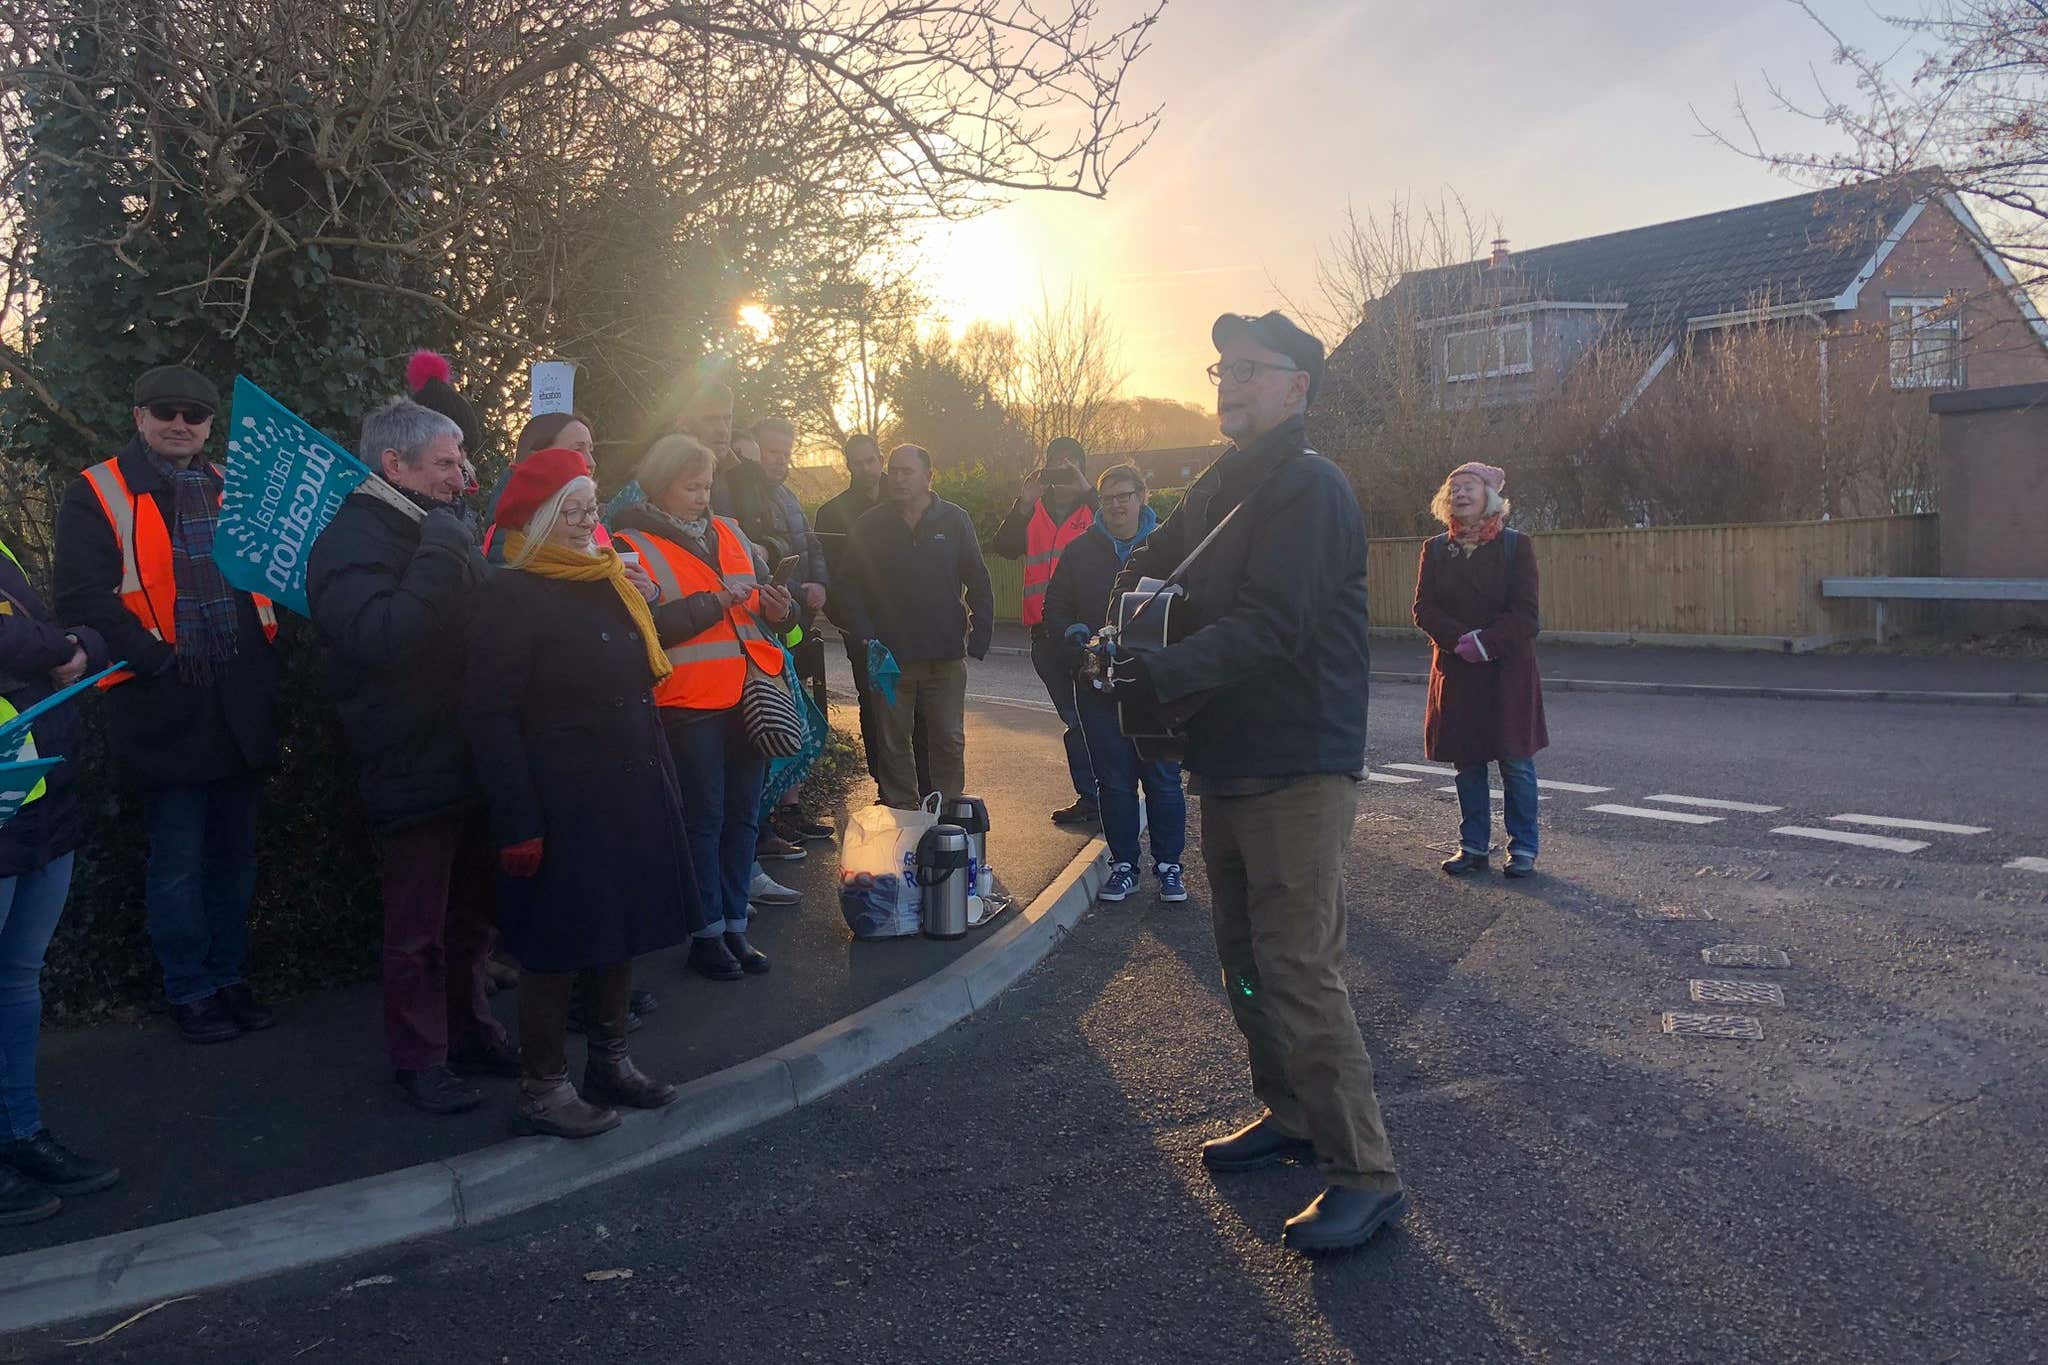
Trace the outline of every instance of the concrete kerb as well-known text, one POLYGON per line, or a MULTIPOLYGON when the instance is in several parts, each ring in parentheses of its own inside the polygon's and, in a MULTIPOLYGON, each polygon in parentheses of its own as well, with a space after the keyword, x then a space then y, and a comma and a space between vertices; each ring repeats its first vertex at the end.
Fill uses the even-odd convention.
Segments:
POLYGON ((88 1315, 119 1312, 491 1221, 723 1139, 797 1108, 929 1040, 990 1002, 1044 957, 1087 911, 1106 873, 1104 840, 1088 843, 1042 893, 961 958, 902 991, 772 1052, 689 1083, 676 1103, 664 1110, 632 1114, 610 1134, 577 1143, 527 1137, 444 1160, 162 1225, 0 1258, 0 1334, 23 1331, 88 1315))
MULTIPOLYGON (((1720 698, 1850 702, 1872 702, 2013 707, 2048 707, 2048 692, 1975 692, 1899 689, 1831 689, 1752 685, 1726 685, 1559 678, 1543 678, 1544 690, 1555 691, 1720 698)), ((1429 682, 1429 674, 1373 672, 1370 679, 1377 683, 1423 685, 1429 682)))

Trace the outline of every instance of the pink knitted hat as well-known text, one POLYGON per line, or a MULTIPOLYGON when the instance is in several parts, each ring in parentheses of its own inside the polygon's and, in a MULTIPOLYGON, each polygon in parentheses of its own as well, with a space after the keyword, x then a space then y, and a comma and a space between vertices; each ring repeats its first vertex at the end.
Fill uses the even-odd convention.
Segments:
POLYGON ((1464 464, 1451 471, 1449 478, 1468 474, 1479 479, 1485 486, 1498 494, 1504 489, 1506 474, 1501 468, 1473 461, 1464 464))

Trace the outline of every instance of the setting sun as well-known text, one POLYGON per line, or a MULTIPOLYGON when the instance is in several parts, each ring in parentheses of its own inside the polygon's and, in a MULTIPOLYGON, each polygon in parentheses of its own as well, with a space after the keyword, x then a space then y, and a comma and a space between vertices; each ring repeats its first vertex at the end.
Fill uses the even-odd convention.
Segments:
POLYGON ((758 340, 767 341, 773 334, 775 325, 773 317, 764 306, 758 303, 747 303, 740 307, 737 314, 738 322, 753 332, 758 340))

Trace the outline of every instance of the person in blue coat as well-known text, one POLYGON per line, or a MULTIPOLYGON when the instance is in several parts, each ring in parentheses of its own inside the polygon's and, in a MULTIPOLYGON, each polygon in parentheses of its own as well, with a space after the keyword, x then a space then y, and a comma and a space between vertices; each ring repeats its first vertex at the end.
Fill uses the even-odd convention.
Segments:
MULTIPOLYGON (((58 1141, 44 1124, 36 1087, 36 1059, 42 1010, 40 980, 45 954, 67 900, 75 854, 84 837, 84 817, 75 789, 75 766, 67 761, 48 772, 30 791, 27 801, 0 831, 0 1118, 0 1225, 27 1223, 56 1215, 64 1197, 106 1189, 120 1179, 117 1167, 76 1153, 58 1141)), ((8 547, 0 543, 0 723, 10 719, 108 663, 102 637, 86 626, 59 626, 8 547)), ((38 718, 19 758, 75 755, 80 733, 74 707, 66 704, 38 718)))

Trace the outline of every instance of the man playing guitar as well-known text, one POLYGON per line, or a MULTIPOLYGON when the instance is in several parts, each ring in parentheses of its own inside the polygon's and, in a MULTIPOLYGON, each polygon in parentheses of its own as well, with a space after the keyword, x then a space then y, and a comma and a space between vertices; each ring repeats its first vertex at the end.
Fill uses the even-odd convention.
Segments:
POLYGON ((1220 430, 1235 444, 1195 482, 1181 508, 1130 557, 1116 581, 1119 593, 1181 571, 1186 594, 1171 643, 1127 653, 1113 667, 1119 704, 1186 714, 1185 766, 1201 803, 1201 841, 1226 996, 1248 1044, 1253 1090, 1269 1111, 1248 1128, 1204 1145, 1203 1160, 1213 1172, 1242 1171, 1289 1159, 1318 1160, 1329 1187, 1285 1228, 1285 1244, 1309 1254, 1361 1246, 1406 1205, 1374 1091, 1371 1065, 1346 987, 1343 868, 1365 765, 1368 662, 1365 528, 1356 498, 1344 474, 1305 443, 1305 413, 1324 376, 1324 347, 1281 313, 1254 318, 1226 313, 1212 328, 1220 430))

